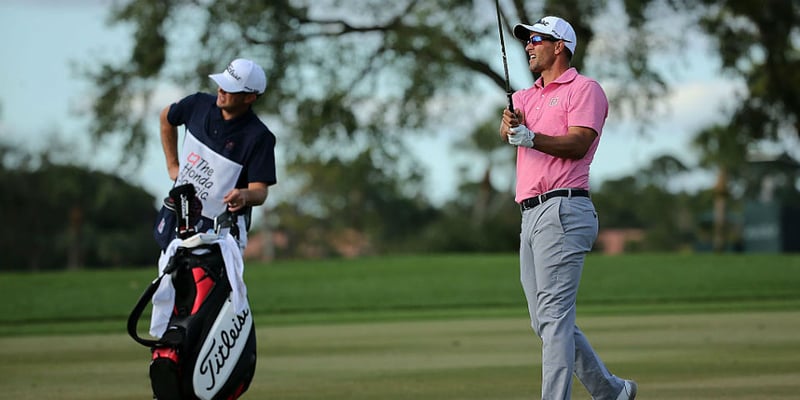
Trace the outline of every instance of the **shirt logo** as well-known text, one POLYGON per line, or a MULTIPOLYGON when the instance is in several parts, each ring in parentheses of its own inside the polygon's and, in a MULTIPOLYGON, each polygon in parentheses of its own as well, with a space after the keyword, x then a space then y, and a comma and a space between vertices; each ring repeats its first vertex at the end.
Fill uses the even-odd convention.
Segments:
POLYGON ((549 106, 552 107, 556 106, 558 104, 559 98, 557 97, 552 97, 549 102, 549 106))

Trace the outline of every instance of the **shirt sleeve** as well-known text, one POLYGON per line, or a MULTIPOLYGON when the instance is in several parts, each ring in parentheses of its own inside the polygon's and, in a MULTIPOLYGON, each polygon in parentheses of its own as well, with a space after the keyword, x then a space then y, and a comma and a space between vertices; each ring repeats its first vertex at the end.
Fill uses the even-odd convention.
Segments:
POLYGON ((276 141, 275 137, 270 131, 266 131, 263 139, 258 142, 247 164, 248 177, 247 178, 248 183, 253 182, 262 182, 268 185, 272 185, 277 182, 276 175, 275 150, 276 141))
POLYGON ((189 119, 196 104, 199 93, 195 93, 182 99, 176 103, 173 103, 170 108, 167 115, 167 120, 171 125, 176 126, 184 125, 189 119))
POLYGON ((574 93, 570 106, 568 126, 577 126, 590 128, 600 135, 608 114, 608 100, 602 88, 596 81, 588 80, 574 93))

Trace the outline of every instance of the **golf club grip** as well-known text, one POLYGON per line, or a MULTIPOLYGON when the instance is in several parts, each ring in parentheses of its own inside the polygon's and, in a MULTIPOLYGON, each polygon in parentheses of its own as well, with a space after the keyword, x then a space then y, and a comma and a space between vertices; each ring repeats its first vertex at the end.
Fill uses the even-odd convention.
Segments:
POLYGON ((512 97, 513 93, 512 92, 508 92, 507 94, 508 102, 508 108, 511 113, 514 114, 515 110, 512 97))

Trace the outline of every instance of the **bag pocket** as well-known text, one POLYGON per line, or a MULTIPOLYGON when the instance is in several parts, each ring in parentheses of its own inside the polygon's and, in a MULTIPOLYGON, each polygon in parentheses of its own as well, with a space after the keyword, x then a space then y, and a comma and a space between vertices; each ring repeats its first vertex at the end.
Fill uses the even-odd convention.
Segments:
POLYGON ((170 209, 165 205, 161 207, 155 222, 153 231, 154 239, 163 251, 167 248, 169 244, 176 236, 176 226, 177 220, 173 209, 170 209))

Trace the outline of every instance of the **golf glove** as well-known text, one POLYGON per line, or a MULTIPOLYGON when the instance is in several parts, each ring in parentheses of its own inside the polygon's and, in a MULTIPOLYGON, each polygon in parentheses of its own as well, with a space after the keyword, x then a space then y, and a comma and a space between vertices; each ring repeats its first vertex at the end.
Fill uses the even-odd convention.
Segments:
POLYGON ((517 146, 532 148, 534 147, 534 140, 535 134, 524 125, 519 125, 510 129, 510 132, 508 136, 508 143, 517 146))

